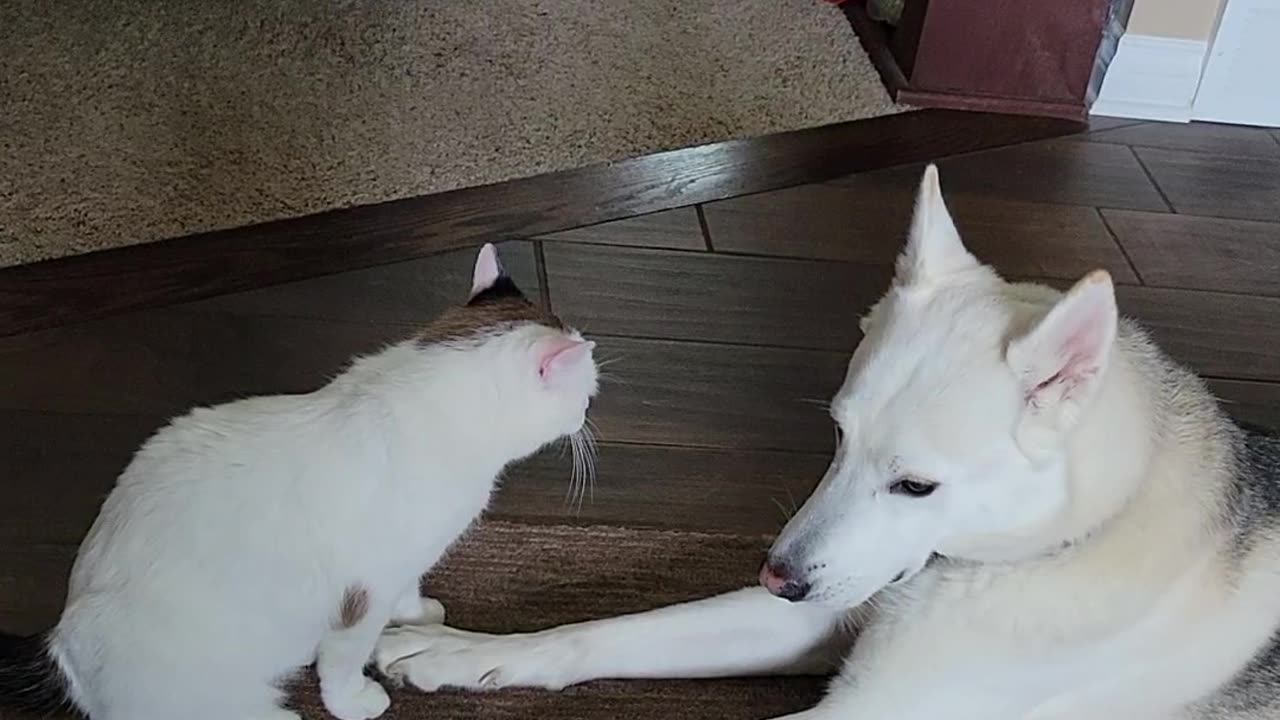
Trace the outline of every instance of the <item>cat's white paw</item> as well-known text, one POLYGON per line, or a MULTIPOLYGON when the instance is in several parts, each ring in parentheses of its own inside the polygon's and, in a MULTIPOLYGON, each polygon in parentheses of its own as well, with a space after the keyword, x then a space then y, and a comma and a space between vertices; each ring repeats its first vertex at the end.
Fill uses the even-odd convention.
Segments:
POLYGON ((445 620, 445 608, 437 599, 427 597, 407 596, 397 603, 391 621, 392 625, 425 625, 442 624, 445 620))
POLYGON ((559 690, 572 683, 570 665, 574 657, 565 644, 540 635, 490 635, 459 630, 442 625, 396 628, 385 631, 374 652, 375 665, 389 680, 430 692, 446 687, 485 690, 517 686, 559 690))
POLYGON ((364 685, 354 692, 338 697, 322 692, 322 699, 327 710, 339 720, 368 720, 381 716, 390 706, 390 698, 380 684, 368 678, 363 678, 364 685))

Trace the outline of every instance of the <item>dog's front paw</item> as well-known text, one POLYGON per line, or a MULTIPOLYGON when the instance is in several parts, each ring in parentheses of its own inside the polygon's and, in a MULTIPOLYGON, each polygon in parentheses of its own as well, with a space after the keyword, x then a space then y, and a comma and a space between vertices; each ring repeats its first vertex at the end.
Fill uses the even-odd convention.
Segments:
POLYGON ((389 708, 390 700, 387 693, 377 682, 364 677, 364 684, 355 691, 338 696, 330 693, 322 693, 322 700, 329 713, 340 720, 369 720, 379 717, 389 708))
POLYGON ((540 635, 491 635, 463 631, 441 625, 424 627, 417 626, 388 629, 379 641, 374 654, 376 667, 390 680, 430 692, 445 687, 485 690, 517 686, 559 690, 572 682, 569 666, 573 659, 562 643, 540 635))

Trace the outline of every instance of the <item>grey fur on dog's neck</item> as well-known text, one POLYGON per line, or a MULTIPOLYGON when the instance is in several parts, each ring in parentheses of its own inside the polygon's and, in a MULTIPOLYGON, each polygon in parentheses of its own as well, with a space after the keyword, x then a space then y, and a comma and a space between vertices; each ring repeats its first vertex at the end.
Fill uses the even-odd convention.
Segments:
POLYGON ((1263 428, 1241 427, 1235 442, 1237 470, 1229 499, 1228 509, 1236 535, 1237 552, 1245 555, 1257 544, 1259 532, 1280 533, 1280 436, 1263 428))
MULTIPOLYGON (((1129 504, 1142 503, 1141 493, 1159 489, 1150 485, 1174 481, 1182 491, 1197 495, 1196 501, 1207 508, 1202 527, 1188 530, 1202 534, 1200 542, 1221 544, 1235 573, 1249 572, 1248 563, 1258 553, 1275 553, 1280 540, 1280 439, 1275 432, 1255 427, 1241 427, 1228 417, 1201 377, 1173 361, 1157 347, 1138 324, 1126 321, 1122 323, 1117 348, 1148 383, 1155 440, 1151 448, 1153 469, 1160 453, 1179 448, 1196 461, 1191 472, 1149 474, 1129 504)), ((1199 720, 1262 720, 1280 717, 1280 629, 1274 629, 1271 636, 1246 667, 1216 693, 1189 709, 1190 716, 1199 720)), ((1126 522, 1127 506, 1100 527, 1103 533, 1110 522, 1126 522)))
MULTIPOLYGON (((1280 539, 1280 434, 1263 428, 1241 427, 1235 437, 1237 467, 1227 506, 1227 514, 1233 530, 1233 548, 1240 559, 1246 558, 1260 543, 1280 539)), ((1250 664, 1216 695, 1197 709, 1197 717, 1212 720, 1220 718, 1234 720, 1271 720, 1280 715, 1280 630, 1278 630, 1250 664)))

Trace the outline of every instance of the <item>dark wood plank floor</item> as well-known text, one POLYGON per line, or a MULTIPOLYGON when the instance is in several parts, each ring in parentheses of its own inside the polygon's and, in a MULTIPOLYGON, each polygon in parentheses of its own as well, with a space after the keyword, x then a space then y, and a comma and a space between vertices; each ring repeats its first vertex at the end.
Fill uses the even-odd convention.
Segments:
MULTIPOLYGON (((759 534, 777 528, 784 508, 801 499, 821 475, 833 435, 821 405, 840 383, 848 353, 858 340, 857 317, 884 288, 905 228, 922 157, 903 152, 902 166, 744 196, 727 184, 685 196, 707 202, 580 228, 513 239, 500 250, 521 284, 545 296, 556 311, 598 339, 608 378, 594 412, 603 440, 596 494, 579 509, 565 507, 568 464, 551 452, 515 468, 495 504, 494 515, 518 521, 624 525, 759 534)), ((403 335, 466 292, 472 250, 307 279, 0 339, 0 508, 0 624, 11 630, 34 630, 55 621, 74 548, 133 448, 165 419, 190 407, 254 393, 303 391, 318 386, 350 358, 403 335)), ((1146 322, 1169 351, 1209 377, 1231 413, 1280 428, 1280 137, 1248 128, 1107 123, 1091 133, 954 157, 942 163, 942 179, 959 224, 974 250, 1010 276, 1065 283, 1099 266, 1116 276, 1123 311, 1146 322)), ((825 161, 807 144, 764 185, 783 188, 825 161)), ((414 233, 389 221, 386 232, 414 233)))

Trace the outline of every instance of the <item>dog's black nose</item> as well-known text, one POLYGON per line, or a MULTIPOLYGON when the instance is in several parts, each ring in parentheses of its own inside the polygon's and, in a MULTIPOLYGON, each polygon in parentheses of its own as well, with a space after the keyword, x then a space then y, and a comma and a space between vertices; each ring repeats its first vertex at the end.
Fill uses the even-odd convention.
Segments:
POLYGON ((796 602, 804 599, 810 591, 811 587, 809 583, 804 582, 788 581, 776 593, 777 596, 792 602, 796 602))

